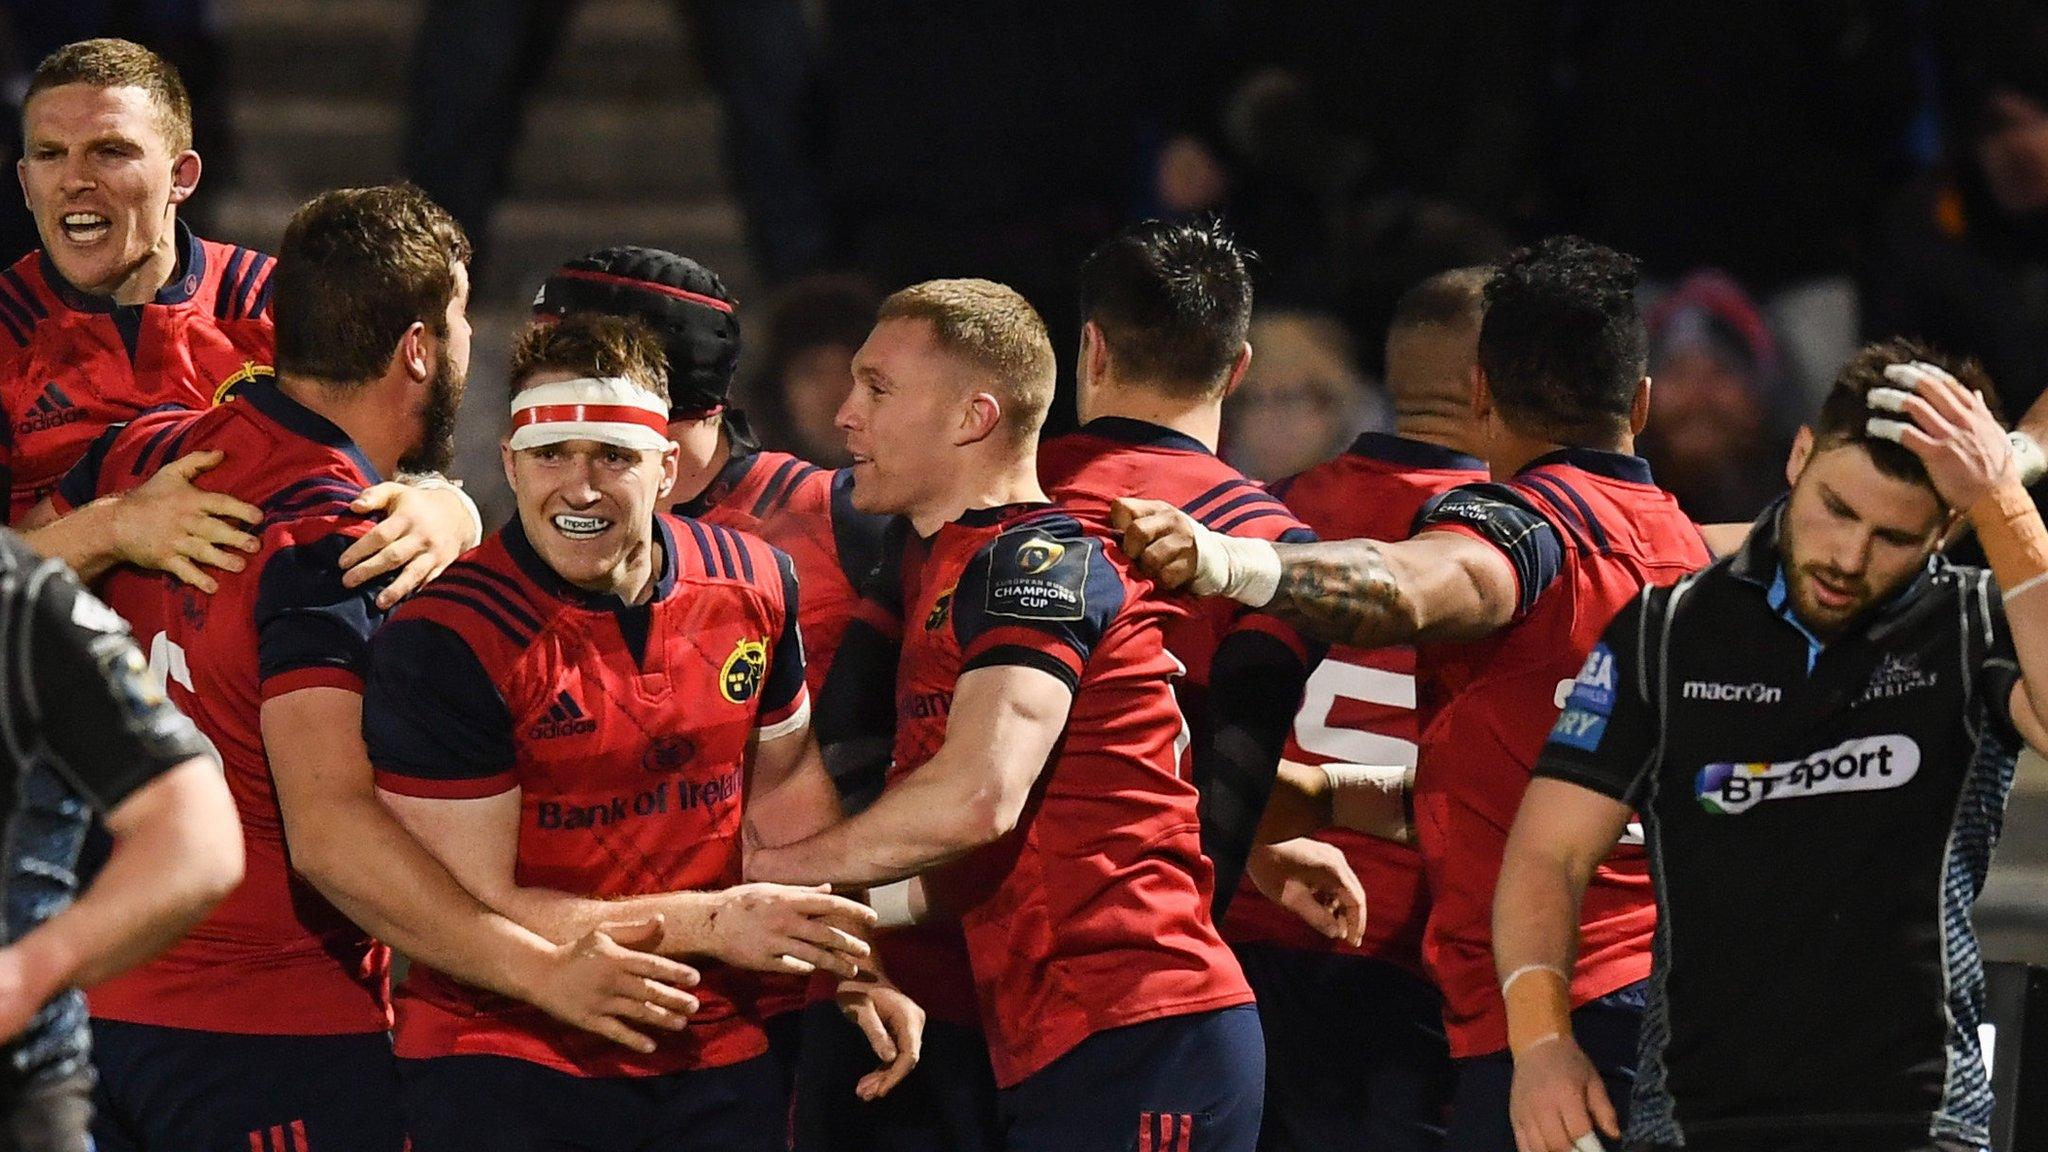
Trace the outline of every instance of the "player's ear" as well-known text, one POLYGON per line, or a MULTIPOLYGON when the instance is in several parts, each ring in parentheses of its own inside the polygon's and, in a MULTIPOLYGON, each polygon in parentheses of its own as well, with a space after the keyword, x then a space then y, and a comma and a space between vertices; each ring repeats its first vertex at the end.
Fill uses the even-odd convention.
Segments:
POLYGON ((201 178, 202 164, 199 154, 194 150, 186 149, 173 160, 169 201, 174 205, 183 203, 195 192, 201 178))
POLYGON ((956 442, 958 446, 978 443, 993 435, 1002 422, 1002 409, 1000 401, 991 393, 986 391, 977 391, 970 395, 963 406, 959 438, 956 442))
POLYGON ((1469 384, 1470 406, 1475 422, 1482 424, 1493 412, 1494 406, 1489 383, 1483 369, 1476 364, 1470 370, 1469 384))
POLYGON ((1081 335, 1080 360, 1087 379, 1100 380, 1107 368, 1108 360, 1107 346, 1098 324, 1091 320, 1085 323, 1081 335))
POLYGON ((1629 418, 1632 436, 1640 436, 1648 423, 1651 407, 1652 378, 1646 374, 1639 383, 1633 398, 1629 418))
POLYGON ((658 505, 667 501, 677 482, 679 474, 680 447, 671 441, 663 451, 661 460, 662 468, 662 478, 656 496, 658 505))
POLYGON ((508 487, 515 487, 514 480, 514 452, 507 437, 502 439, 500 443, 501 451, 501 462, 508 487))
POLYGON ((1800 476, 1810 460, 1815 446, 1814 434, 1809 426, 1801 426, 1795 435, 1787 461, 1785 475, 1788 485, 1796 485, 1800 476))
POLYGON ((1242 344, 1238 354, 1230 369, 1220 396, 1227 397, 1233 394, 1242 383, 1253 357, 1253 346, 1248 341, 1242 344))
POLYGON ((33 208, 29 196, 27 170, 27 162, 24 158, 17 161, 17 179, 22 192, 23 201, 24 205, 33 208))
POLYGON ((423 321, 414 321, 403 333, 393 355, 392 363, 387 366, 387 371, 394 368, 410 381, 423 382, 431 378, 434 362, 431 352, 427 328, 423 321))

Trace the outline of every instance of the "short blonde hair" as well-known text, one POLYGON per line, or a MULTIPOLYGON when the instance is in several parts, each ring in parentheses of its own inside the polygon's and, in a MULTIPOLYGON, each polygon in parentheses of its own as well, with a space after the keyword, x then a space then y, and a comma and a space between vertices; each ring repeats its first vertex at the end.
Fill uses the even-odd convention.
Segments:
POLYGON ((877 322, 901 319, 929 321, 938 346, 989 374, 1014 436, 1021 440, 1037 433, 1043 424, 1055 393, 1056 363, 1045 324, 1031 304, 1019 293, 1005 285, 983 279, 941 279, 914 284, 889 296, 880 307, 877 322))
POLYGON ((148 94, 156 109, 158 126, 172 153, 180 153, 192 147, 192 108, 188 92, 177 70, 162 57, 139 44, 124 39, 100 38, 73 42, 59 48, 41 61, 31 78, 21 106, 25 107, 38 94, 49 89, 76 83, 99 88, 138 87, 148 94))
POLYGON ((532 377, 550 369, 594 378, 621 377, 668 403, 668 375, 662 340, 638 318, 574 312, 559 319, 547 318, 534 320, 518 335, 512 353, 509 378, 512 393, 523 391, 532 377))

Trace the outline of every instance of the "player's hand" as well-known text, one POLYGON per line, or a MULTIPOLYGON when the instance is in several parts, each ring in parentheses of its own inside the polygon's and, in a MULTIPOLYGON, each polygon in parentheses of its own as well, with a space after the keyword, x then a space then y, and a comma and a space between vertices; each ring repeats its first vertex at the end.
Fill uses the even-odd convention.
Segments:
POLYGON ((199 567, 204 565, 230 572, 242 572, 248 563, 242 553, 255 553, 261 542, 239 526, 260 524, 263 510, 236 498, 195 487, 195 478, 225 459, 218 449, 192 453, 166 464, 141 485, 116 498, 112 523, 115 553, 125 562, 167 573, 209 594, 217 590, 217 582, 199 567))
POLYGON ((1367 917, 1367 900, 1360 881, 1341 850, 1325 842, 1305 837, 1256 847, 1247 860, 1247 874, 1261 894, 1290 911, 1323 935, 1356 947, 1362 944, 1367 917))
POLYGON ((680 1031, 699 1007, 698 999, 683 989, 697 985, 700 974, 687 965, 651 952, 663 937, 663 918, 654 916, 641 921, 604 925, 575 941, 555 948, 535 989, 533 1003, 557 1019, 642 1053, 653 1052, 657 1043, 646 1030, 680 1031))
POLYGON ((1875 414, 1868 422, 1868 433, 1901 443, 1924 464, 1938 494, 1950 508, 1963 513, 1996 488, 2018 474, 2008 437, 1981 396, 1962 386, 1948 372, 1923 362, 1888 366, 1884 373, 1888 387, 1872 389, 1867 398, 1873 412, 1899 414, 1903 420, 1875 414))
POLYGON ((883 1066, 861 1077, 855 1092, 864 1102, 879 1099, 900 1084, 919 1062, 926 1012, 899 990, 870 972, 855 980, 845 980, 839 985, 836 996, 841 1011, 860 1028, 883 1066))
POLYGON ((393 572, 398 574, 377 596, 378 607, 387 609, 440 574, 454 560, 476 544, 477 526, 466 496, 452 487, 421 487, 395 482, 384 482, 365 490, 350 506, 355 513, 384 513, 382 521, 345 551, 338 562, 345 569, 344 586, 354 588, 393 572))
POLYGON ((1519 1152, 1593 1152, 1602 1146, 1593 1134, 1595 1127, 1611 1139, 1620 1139, 1619 1122, 1600 1076, 1576 1042, 1567 1035, 1526 1049, 1516 1057, 1510 1099, 1510 1115, 1519 1152))
POLYGON ((1190 587, 1198 595, 1212 595, 1220 586, 1204 588, 1195 583, 1200 568, 1199 541, 1204 529, 1190 516, 1168 502, 1133 498, 1115 498, 1110 507, 1110 524, 1123 533, 1123 549, 1141 569, 1169 591, 1190 587))
POLYGON ((718 901, 708 920, 712 939, 704 951, 733 965, 757 970, 805 975, 821 969, 843 978, 854 978, 872 953, 866 938, 876 925, 876 913, 866 905, 829 893, 829 886, 802 887, 769 883, 746 883, 713 894, 718 901))

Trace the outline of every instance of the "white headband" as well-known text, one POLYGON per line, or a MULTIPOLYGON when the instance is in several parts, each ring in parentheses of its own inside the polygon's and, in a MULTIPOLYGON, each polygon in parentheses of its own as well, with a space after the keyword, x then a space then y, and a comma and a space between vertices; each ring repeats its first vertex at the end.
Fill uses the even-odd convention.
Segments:
POLYGON ((667 448, 668 408, 660 398, 622 377, 576 379, 539 385, 521 391, 512 398, 510 447, 517 450, 574 440, 590 440, 632 449, 660 451, 667 448))

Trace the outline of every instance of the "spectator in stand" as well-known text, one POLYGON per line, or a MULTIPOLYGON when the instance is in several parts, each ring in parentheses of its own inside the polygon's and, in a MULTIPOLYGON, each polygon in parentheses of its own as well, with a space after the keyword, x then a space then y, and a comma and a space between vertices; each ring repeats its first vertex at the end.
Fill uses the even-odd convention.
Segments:
POLYGON ((2005 411, 2023 411, 2048 388, 2048 19, 2025 3, 1990 5, 1939 31, 1950 67, 1950 145, 1948 161, 1899 193, 1881 215, 1863 273, 1863 332, 1872 339, 1898 334, 1924 338, 1949 354, 1979 359, 1994 382, 2005 411))
POLYGON ((835 425, 836 412, 852 388, 852 357, 872 328, 881 295, 868 281, 850 274, 822 274, 799 279, 785 286, 767 306, 762 353, 747 382, 748 410, 756 416, 756 432, 766 447, 788 452, 828 468, 849 464, 844 435, 835 425))
POLYGON ((1784 488, 1775 464, 1790 445, 1779 424, 1778 345, 1758 308, 1732 278, 1715 270, 1692 272, 1647 310, 1646 321, 1651 339, 1652 419, 1640 442, 1661 486, 1674 493, 1691 518, 1702 523, 1748 521, 1784 488))
POLYGON ((1255 352, 1240 387, 1227 398, 1224 407, 1224 458, 1250 478, 1270 483, 1335 457, 1361 430, 1387 430, 1391 422, 1385 395, 1358 370, 1345 329, 1333 318, 1318 313, 1281 311, 1266 313, 1252 320, 1249 338, 1255 352))

